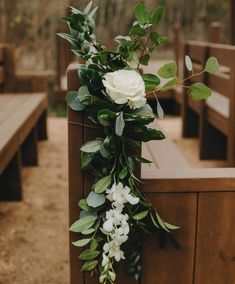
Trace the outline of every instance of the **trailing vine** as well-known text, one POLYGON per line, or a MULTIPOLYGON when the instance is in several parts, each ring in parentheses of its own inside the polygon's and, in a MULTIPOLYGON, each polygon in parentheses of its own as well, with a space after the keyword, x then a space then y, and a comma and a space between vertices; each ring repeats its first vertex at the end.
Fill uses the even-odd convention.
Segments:
POLYGON ((216 58, 209 58, 204 70, 197 74, 194 71, 191 59, 186 56, 186 64, 188 71, 192 73, 185 80, 179 80, 177 76, 177 66, 175 62, 168 63, 158 70, 158 74, 141 74, 138 68, 142 65, 148 65, 152 51, 166 42, 166 38, 156 32, 159 23, 164 13, 164 7, 160 6, 149 12, 144 4, 138 3, 135 9, 136 20, 133 24, 129 36, 117 36, 115 40, 117 44, 117 49, 113 51, 107 49, 94 33, 95 24, 93 18, 97 8, 92 9, 91 1, 83 12, 71 6, 71 15, 63 19, 68 23, 70 34, 58 34, 70 42, 73 47, 72 51, 86 63, 80 66, 78 73, 81 84, 80 89, 67 93, 68 105, 75 111, 85 111, 90 122, 89 127, 100 128, 100 136, 81 147, 81 157, 82 169, 94 177, 95 181, 88 196, 78 202, 81 211, 77 221, 71 225, 70 231, 81 234, 79 240, 73 243, 76 247, 85 247, 79 257, 84 263, 81 270, 99 273, 99 283, 116 283, 116 263, 123 260, 128 274, 140 281, 142 270, 142 247, 148 236, 153 234, 157 236, 162 247, 168 239, 177 249, 179 245, 173 236, 172 231, 180 228, 165 221, 144 194, 141 190, 141 182, 138 175, 138 168, 141 163, 152 163, 140 155, 141 143, 166 138, 160 130, 148 128, 149 124, 154 121, 155 116, 146 99, 146 93, 153 92, 156 98, 158 117, 163 118, 163 111, 157 98, 159 92, 164 92, 178 85, 188 88, 193 99, 207 99, 211 94, 210 88, 201 83, 196 83, 190 86, 184 86, 186 80, 206 72, 213 73, 217 71, 219 67, 216 58), (161 79, 167 79, 166 84, 161 84, 161 79))

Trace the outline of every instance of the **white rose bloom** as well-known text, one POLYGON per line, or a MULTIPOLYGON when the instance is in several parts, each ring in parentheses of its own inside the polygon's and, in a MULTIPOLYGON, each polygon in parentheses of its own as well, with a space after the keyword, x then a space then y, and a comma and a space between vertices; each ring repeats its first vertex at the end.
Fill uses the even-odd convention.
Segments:
POLYGON ((125 259, 124 254, 124 252, 120 249, 120 245, 116 241, 112 240, 111 242, 105 244, 103 248, 105 253, 107 253, 109 257, 114 258, 118 263, 121 259, 125 259))
POLYGON ((116 104, 124 104, 128 103, 129 107, 132 109, 140 108, 146 104, 145 89, 145 85, 143 80, 139 73, 133 70, 121 70, 113 72, 107 73, 104 77, 103 84, 105 87, 107 93, 116 104))

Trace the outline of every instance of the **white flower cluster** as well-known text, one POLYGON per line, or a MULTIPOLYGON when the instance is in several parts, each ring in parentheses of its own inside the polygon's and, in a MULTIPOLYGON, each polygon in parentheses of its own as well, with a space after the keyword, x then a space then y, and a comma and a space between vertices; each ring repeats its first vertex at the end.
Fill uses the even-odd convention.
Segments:
POLYGON ((103 250, 104 250, 103 254, 103 258, 102 265, 104 268, 104 270, 108 270, 112 258, 114 258, 118 263, 121 259, 125 259, 124 254, 120 247, 124 243, 128 240, 128 235, 130 230, 128 222, 129 218, 128 214, 124 214, 122 213, 125 203, 128 203, 132 205, 136 205, 139 201, 139 198, 133 196, 130 192, 130 188, 126 186, 119 182, 118 184, 113 184, 112 188, 106 191, 107 195, 106 198, 112 202, 112 209, 106 212, 106 220, 103 225, 103 229, 108 233, 108 242, 104 244, 103 250))

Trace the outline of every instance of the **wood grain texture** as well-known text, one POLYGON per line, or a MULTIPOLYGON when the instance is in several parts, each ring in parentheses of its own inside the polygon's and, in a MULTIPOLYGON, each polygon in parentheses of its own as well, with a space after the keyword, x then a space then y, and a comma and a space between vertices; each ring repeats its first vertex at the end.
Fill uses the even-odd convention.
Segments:
POLYGON ((157 237, 153 237, 149 239, 144 250, 144 271, 141 283, 155 284, 158 283, 170 284, 181 283, 192 283, 193 275, 194 257, 195 235, 195 231, 197 204, 197 194, 148 194, 149 198, 161 216, 164 216, 164 219, 170 223, 176 224, 181 227, 181 229, 173 233, 174 237, 179 241, 182 247, 182 250, 177 250, 168 243, 164 249, 161 249, 158 244, 157 237))
MULTIPOLYGON (((83 189, 84 183, 84 175, 81 169, 81 157, 80 148, 83 144, 84 138, 84 128, 80 125, 84 123, 83 114, 79 112, 75 112, 68 108, 68 148, 69 170, 69 225, 75 222, 78 218, 80 210, 78 206, 78 201, 82 199, 84 195, 83 189)), ((78 258, 80 250, 76 248, 71 243, 78 240, 78 234, 71 232, 69 234, 70 262, 70 284, 84 284, 84 273, 81 273, 81 269, 82 263, 78 258)), ((67 75, 68 81, 68 86, 69 90, 76 90, 79 88, 79 84, 77 72, 77 67, 73 68, 71 67, 68 71, 67 75)))
POLYGON ((203 193, 199 195, 198 222, 197 245, 195 279, 195 284, 208 283, 219 284, 223 283, 230 284, 235 284, 235 223, 234 219, 235 213, 235 192, 232 193, 203 193))

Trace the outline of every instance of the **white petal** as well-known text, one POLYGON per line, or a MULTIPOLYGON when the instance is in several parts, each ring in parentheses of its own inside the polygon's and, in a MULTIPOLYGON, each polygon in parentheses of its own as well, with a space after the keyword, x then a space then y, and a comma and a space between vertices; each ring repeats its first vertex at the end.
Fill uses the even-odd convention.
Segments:
POLYGON ((112 232, 113 228, 113 220, 112 219, 108 219, 103 225, 104 230, 108 232, 112 232))

